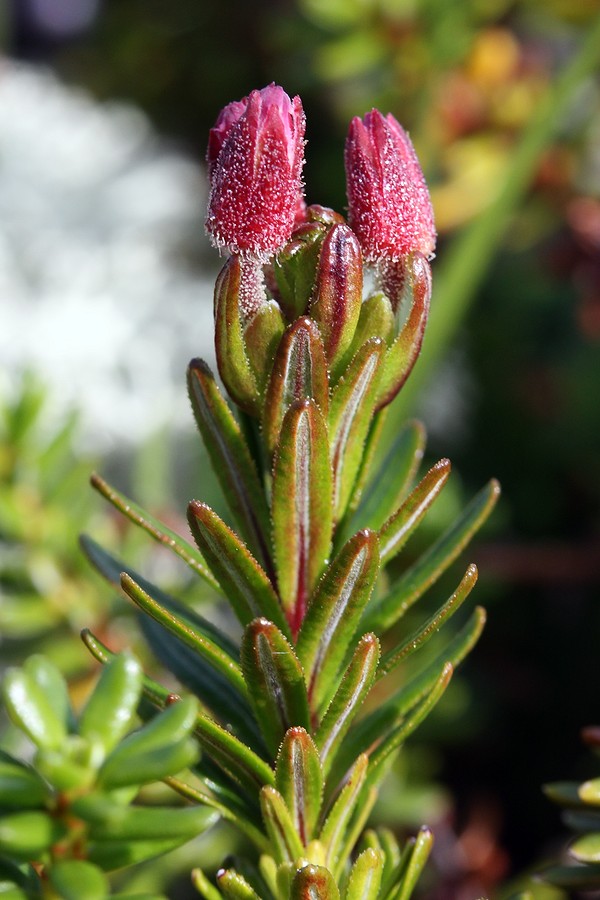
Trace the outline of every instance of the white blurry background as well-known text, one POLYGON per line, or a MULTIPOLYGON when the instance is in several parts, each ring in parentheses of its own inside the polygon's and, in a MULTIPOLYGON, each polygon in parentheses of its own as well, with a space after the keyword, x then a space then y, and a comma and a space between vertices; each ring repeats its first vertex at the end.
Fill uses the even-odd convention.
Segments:
POLYGON ((163 426, 191 426, 191 416, 185 393, 185 366, 192 356, 212 357, 212 287, 215 271, 203 272, 205 175, 198 165, 157 137, 143 113, 127 104, 98 104, 85 94, 61 84, 48 69, 0 59, 0 391, 10 391, 24 369, 34 369, 48 386, 53 411, 58 416, 74 404, 82 410, 82 441, 105 453, 128 442, 136 443, 163 426))

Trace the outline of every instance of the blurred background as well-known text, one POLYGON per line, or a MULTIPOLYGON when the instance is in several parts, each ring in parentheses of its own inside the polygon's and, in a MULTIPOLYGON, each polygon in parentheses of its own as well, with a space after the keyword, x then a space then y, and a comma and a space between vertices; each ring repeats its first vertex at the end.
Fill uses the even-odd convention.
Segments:
POLYGON ((81 624, 93 624, 123 641, 130 632, 127 617, 88 573, 75 544, 82 528, 142 555, 168 580, 182 580, 104 512, 85 484, 93 463, 150 509, 177 524, 190 495, 211 501, 215 492, 200 457, 184 389, 185 365, 192 356, 211 358, 212 284, 220 262, 202 233, 206 188, 203 163, 207 133, 222 105, 274 80, 302 98, 307 115, 307 201, 345 209, 343 146, 348 120, 374 107, 393 112, 411 134, 431 186, 440 240, 434 271, 433 314, 422 358, 395 408, 387 438, 406 415, 422 417, 429 431, 428 458, 451 457, 456 475, 443 507, 424 529, 423 541, 493 474, 501 481, 505 498, 471 555, 482 571, 478 599, 490 616, 484 638, 454 684, 443 710, 420 731, 394 775, 396 789, 378 814, 393 826, 412 827, 425 819, 437 827, 436 872, 425 894, 433 899, 500 895, 565 841, 558 815, 540 791, 544 781, 596 774, 578 739, 581 726, 600 721, 598 673, 600 558, 600 2, 594 0, 231 0, 6 0, 0 11, 0 407, 0 584, 4 593, 0 619, 8 655, 43 645, 78 679, 87 665, 70 637, 81 624))

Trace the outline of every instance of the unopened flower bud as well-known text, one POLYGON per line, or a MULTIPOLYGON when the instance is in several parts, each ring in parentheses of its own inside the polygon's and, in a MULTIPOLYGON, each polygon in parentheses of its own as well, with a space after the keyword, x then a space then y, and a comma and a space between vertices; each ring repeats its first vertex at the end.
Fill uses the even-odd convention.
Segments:
POLYGON ((223 108, 210 135, 207 157, 211 182, 206 228, 215 246, 265 262, 283 247, 290 237, 295 224, 304 214, 302 177, 305 119, 299 97, 289 98, 280 86, 273 84, 223 108))
POLYGON ((413 146, 407 134, 391 114, 384 117, 378 110, 374 109, 362 119, 356 117, 351 121, 345 151, 345 157, 349 211, 349 223, 359 239, 365 259, 368 263, 397 262, 415 250, 428 257, 434 252, 436 236, 431 203, 427 186, 413 146))

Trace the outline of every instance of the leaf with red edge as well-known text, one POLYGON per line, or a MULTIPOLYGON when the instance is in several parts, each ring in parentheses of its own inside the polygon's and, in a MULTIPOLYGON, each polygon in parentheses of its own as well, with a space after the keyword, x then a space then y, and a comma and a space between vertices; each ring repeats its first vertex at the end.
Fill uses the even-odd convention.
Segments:
POLYGON ((275 786, 282 795, 291 814, 300 838, 305 846, 313 837, 321 807, 323 787, 323 775, 317 749, 314 742, 306 730, 300 727, 293 727, 287 731, 278 754, 276 767, 275 786))
POLYGON ((256 378, 250 365, 245 345, 240 308, 240 295, 241 263, 239 255, 232 255, 226 262, 218 276, 215 285, 215 345, 219 374, 231 398, 245 411, 252 415, 258 415, 260 410, 260 395, 256 378))
POLYGON ((364 446, 371 422, 377 393, 380 367, 385 350, 384 342, 376 338, 363 345, 354 358, 332 393, 329 418, 331 458, 334 475, 334 514, 337 521, 341 519, 349 502, 362 459, 364 446))
POLYGON ((330 553, 332 528, 331 473, 326 425, 314 400, 296 401, 284 417, 275 458, 272 488, 272 509, 273 539, 279 594, 293 634, 297 634, 305 614, 307 604, 330 553))
POLYGON ((410 303, 407 319, 394 342, 386 354, 379 386, 377 405, 380 408, 391 402, 407 380, 419 356, 429 313, 431 294, 431 272, 428 261, 419 253, 414 253, 408 258, 405 271, 404 296, 410 303))
POLYGON ((303 671, 294 650, 279 629, 271 622, 263 618, 257 618, 246 627, 242 640, 241 651, 241 664, 248 691, 249 699, 269 750, 275 756, 286 731, 293 725, 310 728, 310 717, 303 671))
POLYGON ((214 472, 222 488, 241 534, 257 557, 264 563, 269 559, 269 515, 264 491, 241 430, 218 386, 211 371, 203 360, 193 359, 188 370, 188 387, 194 415, 209 455, 214 472))
POLYGON ((330 368, 335 375, 337 366, 350 346, 361 313, 363 280, 362 275, 362 254, 358 240, 347 224, 337 224, 331 228, 322 244, 314 289, 309 308, 310 314, 319 326, 330 368))
POLYGON ((269 578, 242 541, 219 517, 209 506, 193 500, 188 507, 188 519, 192 533, 203 555, 219 582, 241 624, 245 626, 257 616, 263 615, 275 623, 287 635, 288 629, 286 621, 269 578))
POLYGON ((399 553, 445 485, 450 475, 451 465, 449 459, 442 459, 432 467, 394 514, 382 526, 379 533, 382 566, 399 553))
POLYGON ((336 689, 335 678, 364 609, 369 599, 379 571, 378 537, 374 532, 362 531, 352 537, 341 550, 327 569, 315 592, 298 636, 297 652, 305 671, 311 705, 316 709, 336 689))

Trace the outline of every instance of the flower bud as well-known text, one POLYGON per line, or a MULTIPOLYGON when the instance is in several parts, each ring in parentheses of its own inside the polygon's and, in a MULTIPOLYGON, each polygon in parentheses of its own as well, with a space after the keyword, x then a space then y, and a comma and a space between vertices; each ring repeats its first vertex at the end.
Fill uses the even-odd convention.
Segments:
POLYGON ((374 109, 362 119, 355 117, 351 122, 346 144, 345 159, 349 208, 349 223, 359 239, 366 262, 399 261, 411 252, 418 251, 428 258, 434 252, 436 236, 431 203, 426 183, 413 146, 407 134, 391 114, 384 117, 378 110, 374 109))
POLYGON ((260 90, 255 90, 245 99, 230 104, 222 110, 210 134, 207 156, 211 184, 206 229, 214 245, 235 253, 253 257, 264 262, 281 249, 289 239, 297 219, 304 216, 302 176, 305 119, 300 98, 295 96, 292 101, 280 86, 273 84, 260 90))

